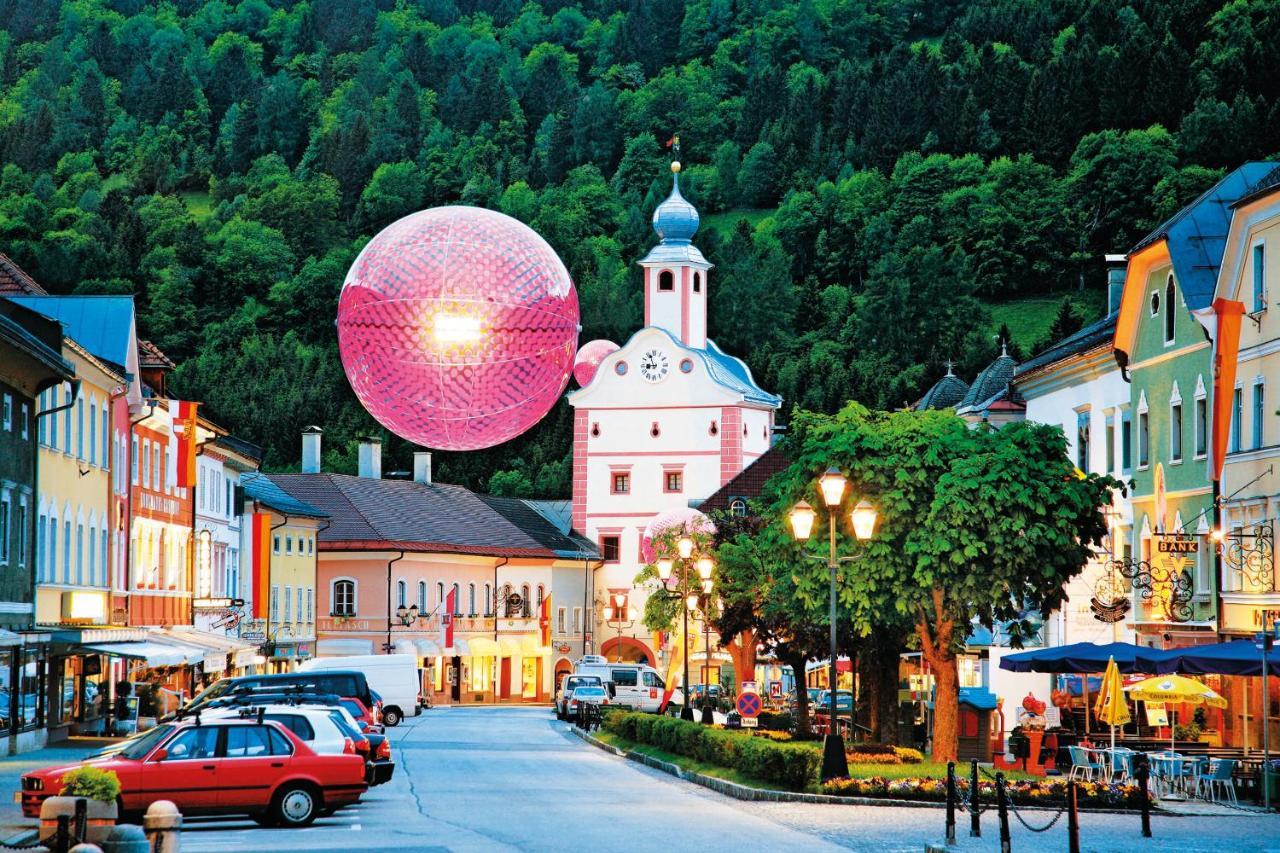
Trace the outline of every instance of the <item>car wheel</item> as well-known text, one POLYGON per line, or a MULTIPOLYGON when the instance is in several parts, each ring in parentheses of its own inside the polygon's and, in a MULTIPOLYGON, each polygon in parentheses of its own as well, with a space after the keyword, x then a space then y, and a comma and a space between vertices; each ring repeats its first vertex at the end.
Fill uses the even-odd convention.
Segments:
POLYGON ((396 726, 402 721, 402 715, 399 709, 395 707, 384 708, 382 718, 384 725, 392 727, 396 726))
POLYGON ((319 814, 322 808, 318 794, 311 787, 301 784, 290 784, 279 791, 275 797, 272 813, 279 824, 285 827, 302 827, 310 825, 319 814))

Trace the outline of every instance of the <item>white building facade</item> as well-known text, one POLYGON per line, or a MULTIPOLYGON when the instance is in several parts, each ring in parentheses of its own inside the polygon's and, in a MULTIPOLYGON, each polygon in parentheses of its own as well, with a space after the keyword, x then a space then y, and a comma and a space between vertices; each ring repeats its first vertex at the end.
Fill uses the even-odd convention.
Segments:
POLYGON ((598 545, 603 562, 594 577, 592 611, 585 617, 595 630, 588 652, 658 663, 652 637, 637 618, 630 626, 603 623, 600 608, 618 594, 627 597, 624 607, 643 612, 643 592, 635 587, 634 578, 643 566, 640 543, 647 524, 659 513, 701 502, 768 449, 780 398, 759 388, 744 362, 721 351, 707 336, 710 264, 691 242, 700 221, 696 210, 679 193, 677 162, 672 193, 654 212, 653 222, 660 241, 642 261, 646 326, 601 361, 584 386, 568 397, 575 409, 572 526, 598 545))

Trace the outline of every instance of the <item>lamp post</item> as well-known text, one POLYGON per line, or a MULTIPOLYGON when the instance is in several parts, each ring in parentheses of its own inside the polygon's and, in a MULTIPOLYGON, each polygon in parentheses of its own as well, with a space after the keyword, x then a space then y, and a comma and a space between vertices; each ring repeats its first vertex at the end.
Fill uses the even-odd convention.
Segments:
POLYGON ((686 535, 676 542, 677 558, 663 557, 656 561, 661 587, 658 593, 670 599, 684 599, 681 616, 683 623, 683 688, 684 700, 680 718, 690 721, 694 719, 691 703, 691 687, 689 675, 689 639, 688 632, 689 612, 697 606, 698 590, 704 590, 709 594, 714 563, 708 556, 694 557, 695 544, 692 538, 686 535), (667 586, 674 576, 676 583, 674 588, 667 586), (694 585, 695 571, 698 582, 694 585))
MULTIPOLYGON (((849 775, 843 740, 837 729, 837 602, 836 575, 839 565, 860 559, 861 555, 838 557, 836 551, 836 529, 839 510, 847 485, 847 478, 833 465, 819 479, 820 490, 829 514, 828 555, 804 554, 808 558, 826 562, 830 575, 830 658, 829 671, 830 719, 828 731, 824 741, 824 752, 821 776, 823 781, 849 775)), ((856 539, 861 542, 871 539, 878 516, 875 507, 865 500, 860 500, 849 515, 856 539)), ((803 543, 809 540, 817 514, 813 507, 802 499, 788 514, 794 537, 803 543)))
POLYGON ((634 626, 637 616, 636 609, 627 605, 628 595, 621 593, 615 593, 612 597, 613 604, 604 606, 603 613, 605 623, 616 628, 618 633, 617 651, 618 661, 622 661, 621 650, 622 629, 634 626))
POLYGON ((695 618, 702 620, 704 628, 704 648, 703 689, 701 723, 707 725, 714 725, 714 716, 710 698, 710 625, 714 605, 711 594, 713 583, 708 569, 707 576, 702 579, 702 593, 686 596, 686 606, 689 611, 695 613, 695 618))

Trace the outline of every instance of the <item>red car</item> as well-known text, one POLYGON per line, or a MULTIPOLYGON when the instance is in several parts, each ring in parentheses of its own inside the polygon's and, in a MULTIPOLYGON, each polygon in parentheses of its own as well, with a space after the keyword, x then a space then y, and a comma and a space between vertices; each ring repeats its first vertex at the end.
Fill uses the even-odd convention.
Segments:
POLYGON ((356 697, 342 697, 340 701, 343 708, 348 711, 360 726, 362 731, 366 733, 380 733, 384 730, 375 717, 375 713, 368 708, 356 697))
POLYGON ((83 762, 37 770, 22 776, 21 802, 24 817, 38 817, 43 799, 59 794, 62 774, 85 765, 116 772, 121 784, 120 809, 122 815, 141 815, 153 800, 172 800, 183 814, 248 814, 260 823, 293 827, 309 826, 316 818, 357 802, 367 789, 364 758, 351 747, 348 754, 319 755, 282 724, 250 718, 205 721, 193 718, 162 724, 127 742, 123 748, 83 762))

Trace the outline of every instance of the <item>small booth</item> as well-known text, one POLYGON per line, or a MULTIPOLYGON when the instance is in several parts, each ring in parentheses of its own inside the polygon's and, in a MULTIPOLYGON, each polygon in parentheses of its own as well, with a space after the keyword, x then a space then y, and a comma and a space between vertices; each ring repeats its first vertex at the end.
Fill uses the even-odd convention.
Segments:
POLYGON ((992 763, 992 713, 997 709, 997 697, 986 688, 972 687, 962 687, 959 691, 958 736, 958 759, 962 762, 967 762, 975 759, 983 763, 992 763))

